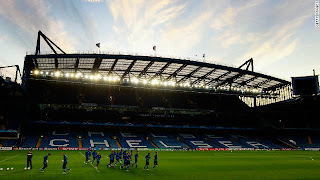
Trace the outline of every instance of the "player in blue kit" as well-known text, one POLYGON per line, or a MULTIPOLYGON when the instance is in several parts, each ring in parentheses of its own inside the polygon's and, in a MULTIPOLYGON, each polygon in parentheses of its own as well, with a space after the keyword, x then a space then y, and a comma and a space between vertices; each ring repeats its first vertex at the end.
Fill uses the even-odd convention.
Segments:
POLYGON ((119 153, 120 157, 119 155, 120 159, 120 164, 122 161, 122 154, 123 156, 122 148, 119 153))
POLYGON ((128 152, 125 160, 126 164, 126 171, 129 171, 130 169, 131 153, 129 152, 128 152))
POLYGON ((96 163, 96 168, 97 168, 100 162, 101 156, 99 151, 97 155, 96 154, 97 165, 96 163))
POLYGON ((41 172, 44 172, 44 170, 47 166, 48 161, 48 157, 52 154, 48 153, 45 157, 44 155, 44 159, 43 163, 44 165, 42 169, 41 168, 41 172))
POLYGON ((96 150, 95 149, 92 153, 92 155, 93 159, 91 163, 93 164, 96 158, 97 154, 96 150))
POLYGON ((139 151, 137 151, 135 155, 135 162, 136 163, 132 164, 132 166, 135 164, 137 169, 138 158, 139 156, 139 151))
POLYGON ((154 157, 154 163, 153 170, 158 164, 158 160, 157 162, 158 158, 158 155, 157 157, 158 153, 157 151, 154 157))
POLYGON ((113 162, 114 164, 114 158, 115 156, 114 149, 109 156, 110 160, 110 163, 106 166, 114 168, 113 162))
POLYGON ((67 157, 64 152, 63 154, 62 152, 63 158, 62 162, 63 160, 63 173, 61 174, 65 174, 66 173, 66 169, 69 170, 70 173, 71 169, 67 167, 66 166, 68 162, 67 159, 67 157))
POLYGON ((126 166, 126 154, 123 154, 123 156, 124 164, 120 166, 120 170, 121 169, 125 168, 123 167, 126 166))
POLYGON ((116 156, 116 163, 115 164, 119 163, 120 158, 120 154, 119 151, 117 151, 116 156))
POLYGON ((123 158, 124 160, 124 156, 128 155, 127 154, 125 149, 123 152, 123 158))
POLYGON ((150 154, 149 152, 147 156, 145 156, 146 161, 146 165, 144 166, 144 170, 150 170, 148 169, 149 163, 149 161, 151 157, 150 158, 150 154))
POLYGON ((90 159, 91 152, 89 149, 88 152, 87 150, 85 154, 86 160, 84 162, 86 165, 87 163, 90 159))

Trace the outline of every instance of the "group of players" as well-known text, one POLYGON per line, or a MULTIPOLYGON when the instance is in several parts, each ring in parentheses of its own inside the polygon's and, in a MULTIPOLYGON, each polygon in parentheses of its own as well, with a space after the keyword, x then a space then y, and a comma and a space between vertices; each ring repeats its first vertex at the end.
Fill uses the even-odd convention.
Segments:
MULTIPOLYGON (((136 153, 134 157, 134 164, 132 161, 132 150, 129 152, 125 151, 127 150, 122 151, 122 148, 121 150, 116 152, 114 149, 109 155, 110 163, 106 166, 114 168, 115 165, 116 167, 119 162, 121 164, 119 168, 123 170, 124 168, 128 171, 130 170, 130 166, 136 166, 137 169, 138 165, 139 151, 136 151, 136 153), (122 160, 123 160, 123 164, 122 164, 122 160)), ((94 164, 95 159, 97 161, 96 164, 95 168, 99 168, 98 167, 100 163, 101 156, 100 152, 97 153, 95 149, 92 153, 92 149, 90 148, 85 154, 85 158, 86 158, 84 162, 86 165, 89 161, 89 163, 94 164), (92 154, 92 161, 90 161, 90 157, 92 154)), ((144 170, 149 170, 149 162, 151 158, 151 156, 149 152, 147 156, 145 156, 146 162, 145 167, 144 165, 144 170)), ((154 163, 153 170, 158 164, 158 154, 156 151, 154 158, 154 163)))
MULTIPOLYGON (((126 171, 130 171, 130 166, 134 166, 139 167, 138 166, 139 151, 136 151, 136 153, 134 157, 134 163, 132 163, 132 150, 129 152, 125 151, 127 150, 122 151, 122 148, 121 150, 116 152, 114 149, 109 156, 110 162, 107 166, 110 167, 114 168, 119 163, 121 164, 119 168, 123 170, 125 167, 126 171), (113 161, 116 159, 116 162, 113 161), (122 160, 123 160, 123 164, 122 164, 122 160)), ((89 161, 89 163, 94 164, 94 163, 96 159, 96 164, 95 168, 98 168, 101 158, 101 154, 95 150, 94 149, 93 153, 91 148, 89 148, 87 152, 86 150, 85 157, 86 158, 84 162, 86 165, 89 161), (91 154, 93 158, 90 162, 90 158, 91 154)), ((62 156, 63 154, 63 164, 62 169, 63 167, 63 174, 65 174, 67 170, 71 171, 71 169, 67 167, 68 160, 66 155, 63 151, 62 156)), ((31 160, 33 156, 31 152, 32 151, 28 151, 27 158, 27 169, 32 169, 32 162, 31 160)), ((41 172, 44 172, 45 168, 47 168, 48 164, 48 158, 51 154, 49 152, 48 154, 44 156, 43 165, 42 169, 41 167, 41 172)), ((151 158, 151 156, 149 152, 148 154, 149 155, 145 156, 146 162, 146 163, 143 169, 145 170, 149 170, 149 162, 151 158)), ((154 156, 154 163, 153 170, 158 164, 158 152, 156 152, 154 156)))
MULTIPOLYGON (((68 162, 66 154, 64 152, 62 153, 63 157, 63 167, 62 165, 63 169, 63 174, 67 173, 66 172, 66 170, 69 170, 70 173, 71 169, 67 167, 67 164, 68 162)), ((28 151, 27 156, 27 168, 25 168, 25 170, 29 169, 28 170, 32 169, 32 159, 33 155, 32 155, 31 151, 28 151)), ((42 169, 41 167, 41 172, 44 172, 44 169, 47 168, 48 164, 48 158, 51 154, 52 153, 48 153, 48 154, 44 156, 43 165, 42 169)))

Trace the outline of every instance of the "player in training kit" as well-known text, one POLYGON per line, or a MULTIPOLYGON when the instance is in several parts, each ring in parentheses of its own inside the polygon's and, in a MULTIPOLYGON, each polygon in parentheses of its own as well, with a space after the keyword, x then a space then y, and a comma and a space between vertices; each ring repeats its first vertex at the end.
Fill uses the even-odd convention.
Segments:
POLYGON ((86 165, 87 163, 90 159, 91 152, 89 149, 88 152, 87 150, 85 154, 86 160, 84 162, 86 165))
POLYGON ((120 169, 121 169, 125 168, 123 167, 126 166, 127 162, 126 163, 127 155, 125 154, 123 154, 123 157, 124 163, 121 167, 120 165, 120 169))
POLYGON ((52 154, 48 153, 45 157, 44 155, 44 159, 43 163, 44 165, 42 169, 41 168, 41 172, 44 172, 44 170, 47 166, 48 161, 48 157, 52 154))
POLYGON ((28 151, 27 156, 27 169, 32 169, 32 159, 33 155, 32 155, 31 151, 28 151))
POLYGON ((123 158, 124 160, 124 156, 128 155, 127 154, 125 149, 123 152, 123 158))
POLYGON ((117 151, 116 156, 116 163, 115 164, 119 163, 120 158, 120 154, 119 151, 117 151))
POLYGON ((130 170, 130 166, 131 156, 130 152, 128 152, 126 158, 126 171, 129 171, 130 170))
POLYGON ((137 169, 138 158, 139 154, 138 150, 135 155, 135 162, 136 163, 132 164, 132 166, 135 164, 137 169))
POLYGON ((101 156, 99 151, 97 155, 96 154, 97 165, 96 163, 96 168, 97 168, 100 162, 101 156))
POLYGON ((120 162, 122 162, 122 153, 123 155, 122 148, 119 153, 120 157, 120 162))
POLYGON ((63 160, 63 174, 64 174, 67 172, 65 171, 66 169, 69 170, 70 173, 71 169, 66 167, 67 163, 68 163, 67 158, 67 157, 64 152, 63 154, 62 152, 63 158, 62 162, 63 160))
POLYGON ((157 151, 154 157, 154 163, 153 170, 158 164, 158 160, 157 162, 158 159, 157 154, 158 156, 158 152, 157 151))
POLYGON ((96 158, 97 154, 96 150, 95 149, 92 153, 92 155, 93 159, 91 163, 93 164, 96 158))
POLYGON ((144 166, 144 170, 150 170, 148 169, 149 163, 149 161, 151 157, 150 158, 150 154, 149 152, 147 156, 145 156, 146 161, 146 165, 144 166))
POLYGON ((114 155, 114 149, 109 156, 110 160, 110 163, 106 166, 113 167, 114 169, 114 164, 113 166, 114 161, 114 157, 115 153, 114 155))

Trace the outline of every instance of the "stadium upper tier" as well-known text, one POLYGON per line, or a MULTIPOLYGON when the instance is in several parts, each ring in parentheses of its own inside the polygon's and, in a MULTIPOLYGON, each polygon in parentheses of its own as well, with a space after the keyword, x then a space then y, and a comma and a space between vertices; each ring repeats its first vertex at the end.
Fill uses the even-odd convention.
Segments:
POLYGON ((54 80, 61 79, 71 81, 84 82, 93 81, 119 83, 131 83, 137 85, 171 87, 179 87, 195 89, 228 90, 243 92, 253 92, 260 93, 290 85, 291 82, 257 72, 250 71, 249 68, 251 65, 253 71, 253 60, 251 59, 246 62, 238 68, 216 64, 180 59, 169 58, 149 56, 125 55, 119 54, 39 54, 37 55, 26 55, 24 65, 24 72, 27 78, 44 78, 54 80))

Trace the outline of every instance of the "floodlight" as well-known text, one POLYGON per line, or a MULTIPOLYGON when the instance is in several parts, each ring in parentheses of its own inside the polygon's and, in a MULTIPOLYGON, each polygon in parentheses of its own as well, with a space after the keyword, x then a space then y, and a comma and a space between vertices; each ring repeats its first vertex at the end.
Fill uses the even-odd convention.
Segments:
POLYGON ((139 82, 139 80, 138 79, 134 77, 132 80, 133 83, 138 84, 139 82))
POLYGON ((56 71, 54 75, 57 77, 58 77, 62 74, 58 71, 56 71))
MULTIPOLYGON (((39 70, 35 70, 34 73, 36 75, 38 75, 40 73, 39 70)), ((32 72, 31 71, 31 73, 32 73, 32 72)))
POLYGON ((147 84, 147 80, 143 80, 143 84, 147 84))

